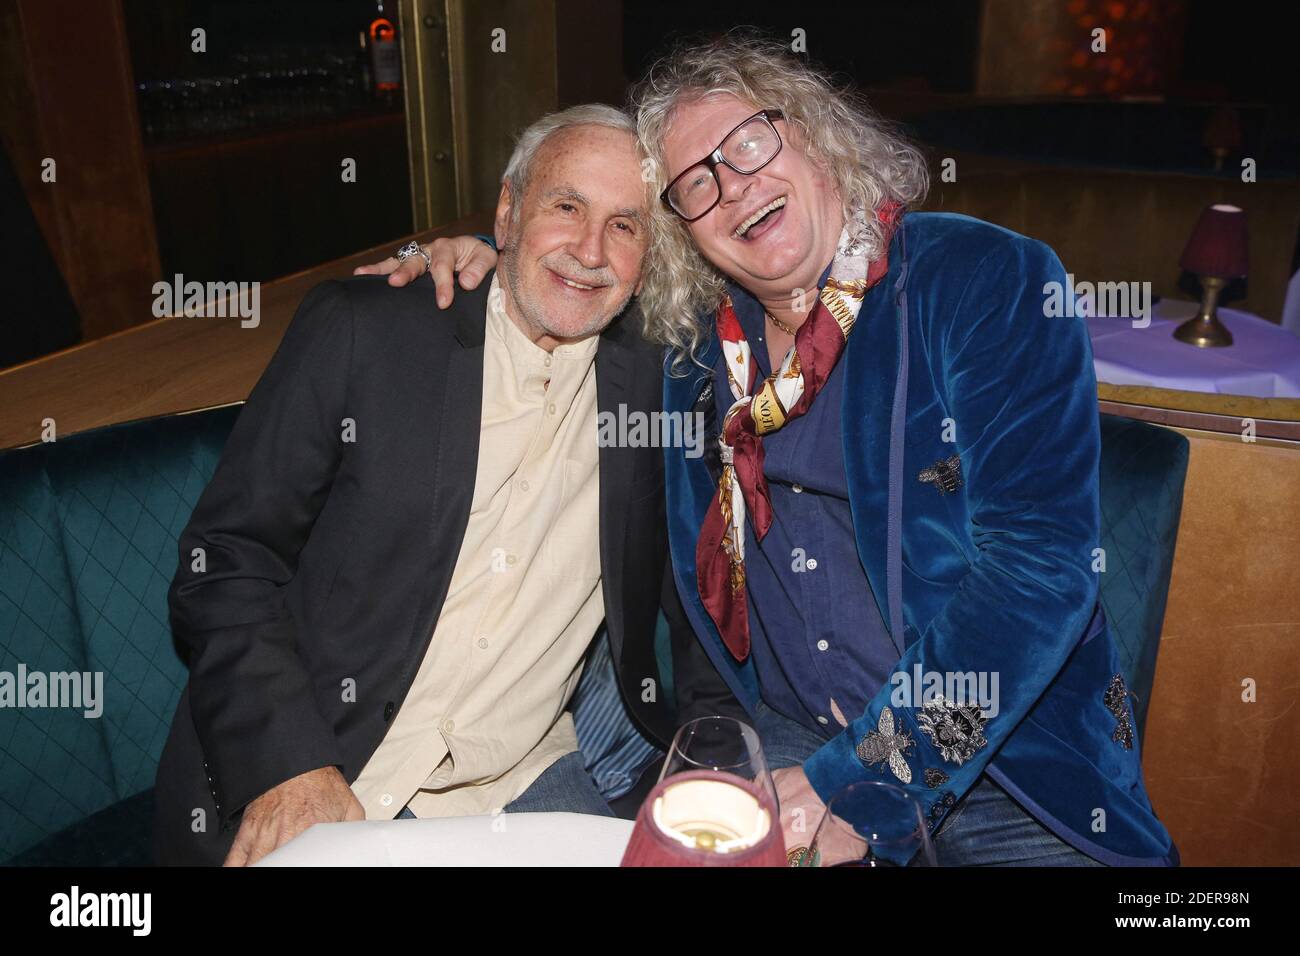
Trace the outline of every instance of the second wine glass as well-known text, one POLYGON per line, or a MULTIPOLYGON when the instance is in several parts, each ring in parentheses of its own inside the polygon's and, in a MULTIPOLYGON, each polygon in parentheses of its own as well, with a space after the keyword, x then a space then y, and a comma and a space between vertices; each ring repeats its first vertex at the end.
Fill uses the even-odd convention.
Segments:
POLYGON ((835 794, 829 802, 801 865, 827 867, 869 867, 936 866, 934 851, 921 809, 915 800, 901 788, 885 782, 865 781, 852 784, 835 794))

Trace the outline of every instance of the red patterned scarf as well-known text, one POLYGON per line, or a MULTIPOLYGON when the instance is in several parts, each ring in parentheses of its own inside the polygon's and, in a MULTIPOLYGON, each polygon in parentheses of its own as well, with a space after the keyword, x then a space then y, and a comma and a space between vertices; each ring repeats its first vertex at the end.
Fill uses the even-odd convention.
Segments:
POLYGON ((888 271, 887 250, 893 233, 903 214, 900 204, 888 201, 878 208, 877 215, 884 228, 882 254, 869 264, 856 236, 863 224, 860 217, 846 223, 829 276, 810 315, 797 331, 794 343, 779 367, 751 393, 759 370, 729 297, 718 308, 717 323, 734 403, 726 414, 719 439, 723 469, 719 487, 706 515, 697 546, 697 581, 703 602, 732 655, 739 661, 747 659, 750 649, 744 556, 746 508, 751 514, 757 540, 762 540, 772 523, 772 506, 765 476, 762 438, 808 411, 843 351, 866 294, 888 271))

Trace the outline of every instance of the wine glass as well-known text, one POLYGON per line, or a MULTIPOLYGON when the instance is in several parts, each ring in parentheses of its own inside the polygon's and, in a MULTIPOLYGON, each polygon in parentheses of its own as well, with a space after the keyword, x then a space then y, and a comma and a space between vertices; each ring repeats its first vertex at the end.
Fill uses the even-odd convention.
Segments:
POLYGON ((734 841, 741 838, 741 829, 756 833, 778 828, 779 812, 775 786, 757 732, 749 725, 735 718, 713 716, 692 720, 678 729, 659 775, 659 784, 670 778, 681 778, 677 786, 666 792, 661 810, 676 817, 672 828, 694 840, 697 846, 734 841), (758 812, 763 822, 737 823, 758 812), (752 796, 739 799, 734 791, 736 787, 752 796))
POLYGON ((832 797, 801 862, 802 866, 857 867, 936 866, 934 851, 920 806, 906 791, 889 783, 876 781, 853 783, 832 797))
POLYGON ((675 774, 693 771, 707 771, 732 774, 753 784, 776 801, 776 791, 757 732, 749 725, 732 717, 712 716, 695 719, 681 726, 675 735, 659 776, 660 781, 675 774))

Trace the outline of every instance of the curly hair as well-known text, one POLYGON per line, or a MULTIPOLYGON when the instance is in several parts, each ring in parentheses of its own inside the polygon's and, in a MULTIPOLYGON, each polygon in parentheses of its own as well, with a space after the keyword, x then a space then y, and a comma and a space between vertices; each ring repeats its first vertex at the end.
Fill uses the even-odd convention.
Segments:
MULTIPOLYGON (((847 212, 873 209, 885 200, 895 200, 905 208, 922 203, 930 186, 925 156, 849 87, 836 85, 828 75, 792 55, 785 43, 768 39, 751 30, 737 30, 713 41, 683 43, 655 63, 630 96, 648 176, 653 175, 650 223, 651 239, 640 298, 648 336, 674 349, 674 370, 683 371, 686 359, 693 360, 708 331, 707 324, 724 295, 726 277, 705 259, 693 243, 685 222, 657 200, 668 183, 663 143, 678 107, 717 93, 728 93, 759 109, 781 109, 786 121, 799 131, 805 154, 829 170, 847 212)), ((858 237, 872 259, 882 251, 883 230, 875 216, 867 216, 864 234, 858 237)))

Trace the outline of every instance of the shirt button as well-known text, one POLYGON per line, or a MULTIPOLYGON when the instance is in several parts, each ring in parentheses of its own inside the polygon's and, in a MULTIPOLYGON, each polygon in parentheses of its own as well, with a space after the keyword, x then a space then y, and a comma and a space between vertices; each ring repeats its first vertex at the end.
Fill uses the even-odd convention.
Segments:
POLYGON ((477 646, 481 649, 488 649, 489 643, 486 638, 479 638, 477 642, 477 646))
POLYGON ((806 562, 806 566, 808 570, 814 570, 817 568, 818 564, 817 560, 814 558, 809 558, 806 562))
POLYGON ((523 491, 528 491, 530 487, 528 480, 521 480, 519 487, 523 491))
POLYGON ((544 366, 549 368, 552 364, 552 359, 549 355, 544 358, 544 366))
POLYGON ((393 802, 393 798, 391 794, 384 793, 381 797, 380 801, 382 806, 386 807, 390 806, 393 802))
POLYGON ((797 494, 803 492, 803 488, 801 484, 795 482, 792 486, 792 491, 797 494))
POLYGON ((518 559, 516 555, 512 554, 508 554, 506 559, 508 564, 512 565, 516 564, 518 559))
POLYGON ((552 415, 556 413, 556 404, 552 403, 548 405, 548 412, 552 415))
POLYGON ((818 716, 817 719, 819 723, 825 725, 829 723, 828 719, 823 716, 818 716))
POLYGON ((448 719, 443 722, 442 727, 443 731, 449 733, 453 732, 455 728, 455 723, 453 719, 448 719))
POLYGON ((818 641, 816 645, 819 651, 824 651, 828 650, 829 646, 828 642, 824 639, 818 641))

